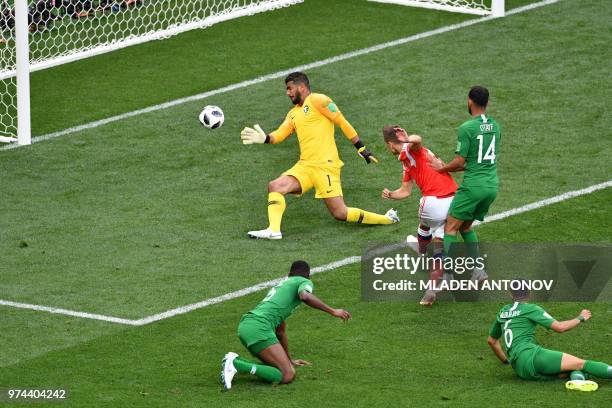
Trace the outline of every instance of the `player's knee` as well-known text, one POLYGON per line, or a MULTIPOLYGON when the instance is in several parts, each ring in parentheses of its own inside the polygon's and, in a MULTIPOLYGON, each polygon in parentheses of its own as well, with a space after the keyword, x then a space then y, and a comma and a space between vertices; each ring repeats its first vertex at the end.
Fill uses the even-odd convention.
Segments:
POLYGON ((578 358, 575 364, 576 366, 575 370, 582 370, 584 369, 584 365, 586 361, 582 359, 578 358))
POLYGON ((277 180, 273 180, 268 183, 268 192, 279 192, 279 191, 281 187, 281 183, 277 180))
POLYGON ((456 235, 458 231, 458 228, 447 222, 444 228, 444 233, 447 235, 456 235))
POLYGON ((268 192, 270 193, 274 192, 283 194, 287 194, 288 193, 290 189, 290 185, 284 180, 283 180, 276 179, 268 183, 268 192))
POLYGON ((347 217, 347 211, 346 207, 342 207, 344 208, 335 208, 331 211, 332 215, 336 220, 341 221, 346 221, 347 217))
POLYGON ((290 371, 284 370, 282 373, 282 377, 280 383, 282 384, 286 384, 290 383, 294 380, 295 376, 295 371, 292 366, 290 371))

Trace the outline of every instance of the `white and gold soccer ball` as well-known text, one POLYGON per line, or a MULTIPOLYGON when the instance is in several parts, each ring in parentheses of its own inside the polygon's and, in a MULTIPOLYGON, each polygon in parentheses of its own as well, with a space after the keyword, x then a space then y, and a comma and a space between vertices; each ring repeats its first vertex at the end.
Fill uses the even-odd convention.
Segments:
POLYGON ((199 121, 203 126, 212 130, 216 129, 222 126, 224 119, 224 114, 222 110, 217 106, 211 105, 206 105, 202 110, 199 116, 199 121))

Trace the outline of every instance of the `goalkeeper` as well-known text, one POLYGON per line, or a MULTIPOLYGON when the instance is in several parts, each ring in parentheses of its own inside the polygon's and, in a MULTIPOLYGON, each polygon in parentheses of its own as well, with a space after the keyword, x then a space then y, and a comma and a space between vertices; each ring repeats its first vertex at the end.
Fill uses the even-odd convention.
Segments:
POLYGON ((263 230, 247 232, 250 238, 282 239, 281 220, 286 207, 284 195, 288 193, 302 195, 314 187, 316 198, 323 199, 332 216, 337 220, 367 224, 391 224, 399 221, 396 211, 391 209, 384 215, 346 206, 343 197, 340 175, 343 164, 339 157, 334 138, 334 125, 339 126, 345 135, 355 147, 358 153, 368 164, 377 160, 361 141, 355 130, 345 118, 331 99, 325 95, 311 92, 308 78, 304 73, 294 72, 285 77, 286 93, 295 106, 289 112, 284 121, 277 130, 267 134, 256 124, 253 128, 247 127, 242 130, 241 137, 243 144, 252 144, 257 143, 278 144, 295 132, 300 146, 300 159, 293 167, 268 184, 268 211, 269 227, 263 230))

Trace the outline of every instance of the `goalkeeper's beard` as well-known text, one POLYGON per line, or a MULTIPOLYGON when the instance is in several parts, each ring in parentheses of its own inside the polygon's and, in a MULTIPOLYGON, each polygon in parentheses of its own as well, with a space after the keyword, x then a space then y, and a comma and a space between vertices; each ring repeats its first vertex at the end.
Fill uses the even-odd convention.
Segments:
POLYGON ((297 90, 295 96, 291 99, 293 104, 296 105, 300 104, 302 101, 301 93, 298 91, 297 90))

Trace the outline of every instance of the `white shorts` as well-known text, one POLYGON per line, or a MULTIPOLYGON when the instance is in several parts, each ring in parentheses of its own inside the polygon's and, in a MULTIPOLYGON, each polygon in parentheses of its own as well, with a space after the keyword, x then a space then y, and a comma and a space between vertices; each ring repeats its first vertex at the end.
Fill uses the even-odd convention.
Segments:
POLYGON ((450 206, 454 196, 442 198, 438 198, 434 196, 423 196, 420 200, 419 213, 418 213, 420 224, 429 228, 433 238, 444 238, 444 228, 450 206))

